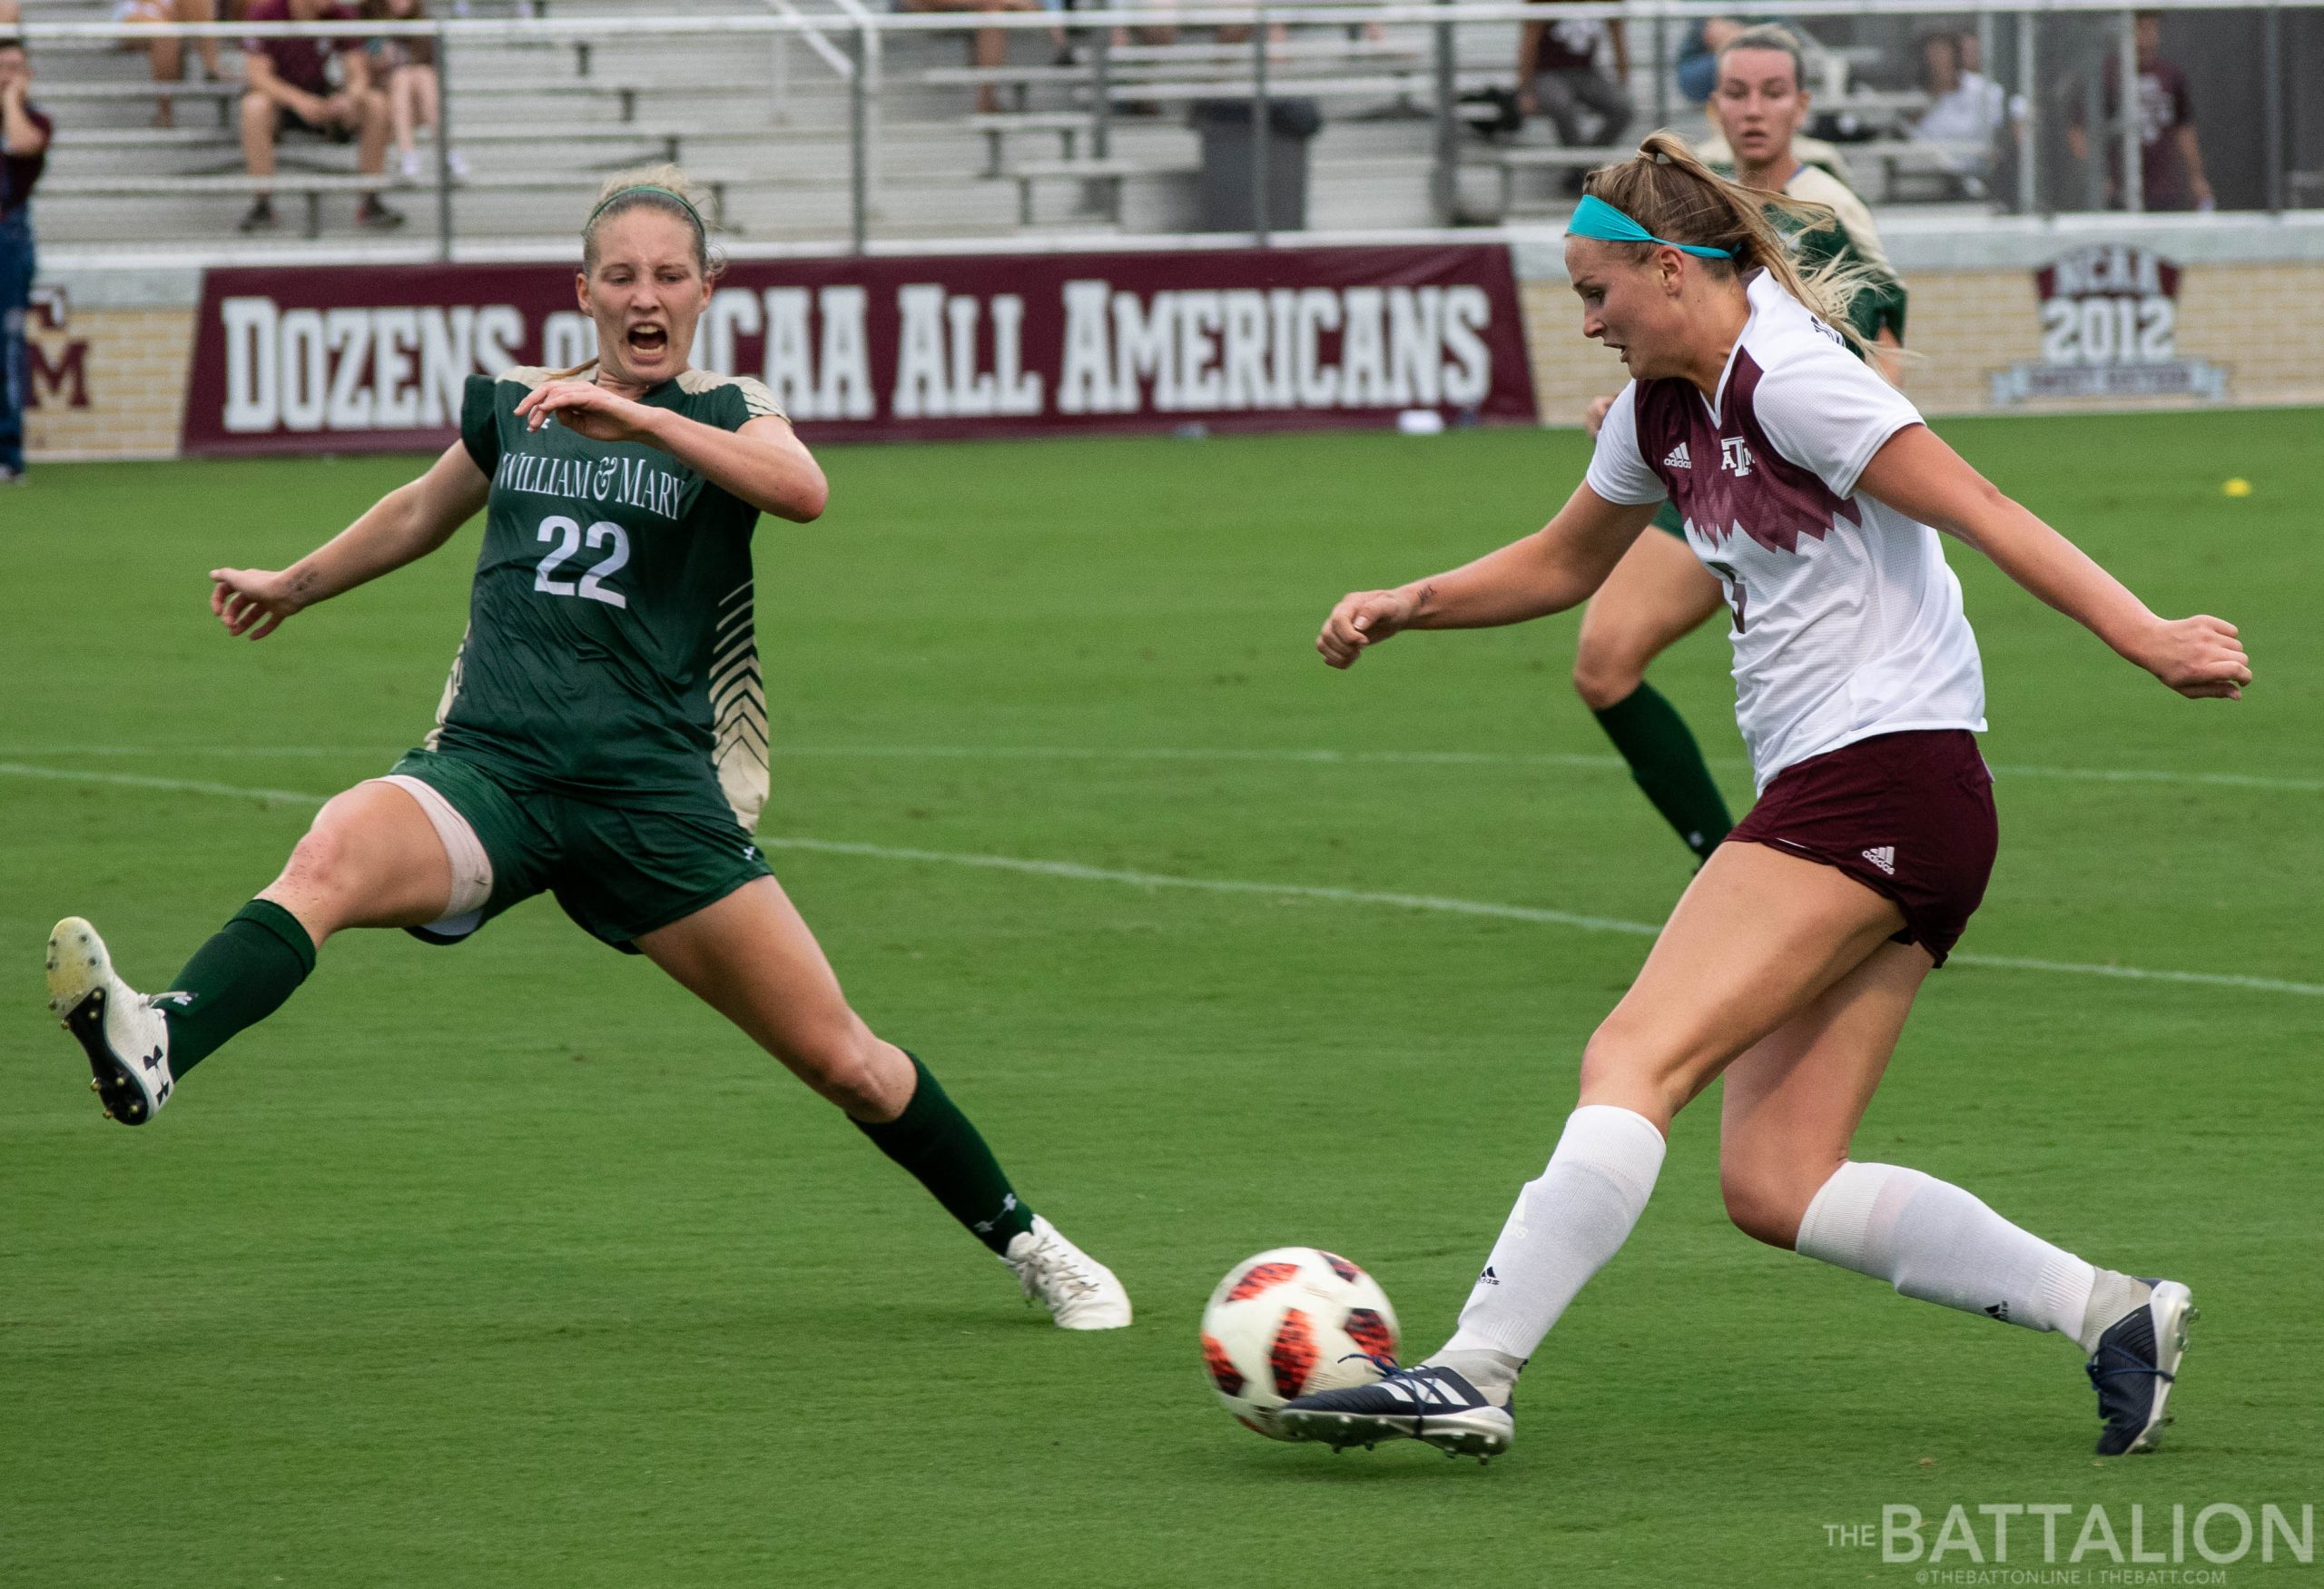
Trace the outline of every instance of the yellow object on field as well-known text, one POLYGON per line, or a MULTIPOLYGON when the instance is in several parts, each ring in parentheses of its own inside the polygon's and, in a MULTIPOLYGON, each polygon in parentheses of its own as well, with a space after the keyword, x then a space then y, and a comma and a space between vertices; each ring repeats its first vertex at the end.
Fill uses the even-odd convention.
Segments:
POLYGON ((2239 477, 2227 479, 2221 488, 2224 494, 2232 498, 2247 497, 2251 494, 2252 489, 2250 482, 2243 478, 2239 477))

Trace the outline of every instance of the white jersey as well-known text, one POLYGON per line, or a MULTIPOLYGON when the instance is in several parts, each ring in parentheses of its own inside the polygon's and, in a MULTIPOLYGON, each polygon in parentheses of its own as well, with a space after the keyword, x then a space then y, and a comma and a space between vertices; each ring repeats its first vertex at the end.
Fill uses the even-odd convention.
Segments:
POLYGON ((1630 382, 1616 398, 1601 427, 1586 482, 1608 502, 1641 505, 1670 498, 1681 514, 1689 545, 1725 587, 1731 612, 1738 720, 1760 791, 1785 767, 1870 736, 1908 730, 1985 729, 1981 665, 1957 579, 1945 561, 1937 531, 1855 490, 1859 475, 1890 436, 1922 420, 1914 405, 1846 350, 1840 337, 1761 271, 1748 280, 1750 312, 1711 403, 1683 378, 1630 382))

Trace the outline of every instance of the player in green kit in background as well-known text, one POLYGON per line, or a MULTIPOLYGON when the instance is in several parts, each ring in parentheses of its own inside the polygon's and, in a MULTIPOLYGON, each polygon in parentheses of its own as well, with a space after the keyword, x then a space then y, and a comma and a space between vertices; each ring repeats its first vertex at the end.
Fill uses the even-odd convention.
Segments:
POLYGON ((522 369, 468 380, 459 439, 420 479, 392 492, 336 538, 286 570, 213 569, 212 607, 231 634, 261 639, 299 611, 437 550, 480 508, 487 512, 467 631, 426 746, 326 804, 279 877, 195 954, 165 992, 146 998, 122 982, 93 926, 76 916, 58 923, 47 948, 50 1007, 83 1045, 109 1116, 133 1125, 151 1120, 198 1061, 288 1000, 330 934, 349 927, 401 927, 436 943, 457 943, 520 900, 547 891, 575 922, 610 946, 647 956, 829 1099, 992 1249, 1068 1329, 1126 1327, 1132 1308, 1119 1282, 1020 1200, 980 1134, 916 1058, 876 1037, 850 1007, 817 943, 776 882, 752 836, 768 786, 765 709, 754 649, 750 536, 762 511, 803 523, 820 516, 828 494, 822 471, 763 385, 689 369, 686 357, 716 274, 699 210, 674 166, 610 181, 585 226, 578 299, 599 331, 599 358, 570 372, 522 369))
MULTIPOLYGON (((1734 824, 1694 736, 1673 706, 1644 676, 1654 659, 1722 608, 1721 585, 1688 547, 1679 512, 1667 502, 1652 521, 1662 536, 1642 535, 1585 608, 1578 643, 1573 685, 1632 770, 1636 782, 1698 859, 1705 859, 1734 824)), ((1835 173, 1797 156, 1794 140, 1808 116, 1798 38, 1778 25, 1748 28, 1727 41, 1718 52, 1718 84, 1706 108, 1723 132, 1726 148, 1703 152, 1711 167, 1746 187, 1781 196, 1767 207, 1769 219, 1791 242, 1801 271, 1813 274, 1837 260, 1847 267, 1854 291, 1847 315, 1860 349, 1892 384, 1901 385, 1901 350, 1906 299, 1862 201, 1835 173)), ((1593 400, 1585 423, 1593 439, 1611 397, 1593 400)))

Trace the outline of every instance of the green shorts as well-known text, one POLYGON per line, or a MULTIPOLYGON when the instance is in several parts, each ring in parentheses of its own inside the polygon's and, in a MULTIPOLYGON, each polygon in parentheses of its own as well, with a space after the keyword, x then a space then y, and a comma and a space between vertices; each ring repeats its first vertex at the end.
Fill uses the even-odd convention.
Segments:
POLYGON ((1680 538, 1685 539, 1684 521, 1674 503, 1666 500, 1658 510, 1651 521, 1652 527, 1680 538))
POLYGON ((490 864, 490 891, 481 904, 430 925, 407 929, 430 943, 459 943, 503 911, 538 893, 550 892, 571 920, 601 941, 632 953, 635 939, 706 907, 771 869, 748 834, 728 814, 636 810, 522 787, 458 755, 415 748, 398 762, 391 774, 417 779, 442 796, 471 830, 490 864))

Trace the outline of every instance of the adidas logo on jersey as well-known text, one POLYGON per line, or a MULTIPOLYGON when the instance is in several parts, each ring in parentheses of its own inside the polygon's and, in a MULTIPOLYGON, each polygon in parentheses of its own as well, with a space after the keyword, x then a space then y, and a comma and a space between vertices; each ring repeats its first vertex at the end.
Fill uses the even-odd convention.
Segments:
POLYGON ((1481 1272, 1477 1284, 1497 1286, 1500 1282, 1493 1268, 1490 1264, 1481 1272))
POLYGON ((1896 854, 1894 845, 1884 845, 1865 849, 1860 854, 1886 875, 1894 876, 1896 873, 1895 861, 1896 854))
POLYGON ((1662 468, 1672 469, 1691 469, 1691 464, 1688 443, 1682 440, 1662 459, 1662 468))

